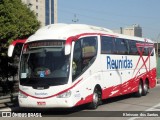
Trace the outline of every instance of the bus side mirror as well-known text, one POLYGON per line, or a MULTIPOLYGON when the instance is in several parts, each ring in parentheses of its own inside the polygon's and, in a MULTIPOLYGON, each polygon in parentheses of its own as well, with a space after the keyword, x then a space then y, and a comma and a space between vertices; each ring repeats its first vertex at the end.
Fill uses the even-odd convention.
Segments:
POLYGON ((12 57, 14 49, 15 46, 11 44, 8 49, 8 56, 11 57, 12 57))
POLYGON ((71 52, 72 47, 72 45, 73 47, 75 42, 73 42, 79 38, 73 36, 69 37, 66 41, 65 46, 65 55, 69 55, 71 52))
POLYGON ((20 39, 13 41, 10 45, 8 49, 8 57, 12 57, 14 49, 16 45, 17 44, 22 43, 20 44, 24 44, 26 40, 27 39, 20 39))
POLYGON ((65 47, 65 55, 69 55, 71 52, 73 45, 74 47, 75 42, 73 40, 71 46, 70 44, 66 44, 65 47))
POLYGON ((69 55, 71 52, 71 45, 65 45, 65 55, 69 55))

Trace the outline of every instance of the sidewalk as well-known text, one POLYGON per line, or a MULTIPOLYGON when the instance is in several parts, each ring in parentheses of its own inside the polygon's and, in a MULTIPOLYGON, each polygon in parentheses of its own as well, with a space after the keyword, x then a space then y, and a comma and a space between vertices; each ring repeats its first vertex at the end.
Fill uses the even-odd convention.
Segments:
POLYGON ((9 107, 12 107, 17 106, 18 102, 17 98, 18 94, 19 93, 14 93, 12 97, 10 96, 12 95, 1 96, 0 99, 0 112, 1 110, 1 109, 9 107))

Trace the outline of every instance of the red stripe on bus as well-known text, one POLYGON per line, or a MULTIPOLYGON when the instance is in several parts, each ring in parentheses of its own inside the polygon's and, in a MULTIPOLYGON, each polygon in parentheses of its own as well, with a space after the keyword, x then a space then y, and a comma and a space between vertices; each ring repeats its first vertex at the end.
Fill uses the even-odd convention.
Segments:
MULTIPOLYGON (((108 87, 104 87, 104 89, 102 89, 102 99, 105 99, 113 97, 122 95, 132 93, 137 91, 138 89, 139 80, 142 79, 144 83, 147 77, 149 80, 149 88, 152 88, 156 86, 156 68, 154 68, 148 72, 142 74, 136 77, 132 78, 129 80, 128 80, 122 84, 116 85, 117 86, 113 86, 106 88, 108 87)), ((93 101, 93 94, 91 94, 82 99, 78 101, 75 105, 76 106, 83 105, 81 104, 89 103, 93 101)))
POLYGON ((27 93, 19 89, 20 92, 25 95, 36 99, 46 99, 54 97, 66 92, 71 89, 75 87, 82 79, 77 82, 72 86, 62 91, 50 96, 46 97, 38 97, 30 95, 27 93))
POLYGON ((19 39, 14 41, 11 43, 14 47, 17 43, 26 43, 24 42, 28 39, 19 39))
POLYGON ((106 36, 113 37, 117 37, 119 36, 109 34, 97 33, 81 33, 83 34, 79 34, 74 36, 68 37, 66 41, 66 45, 71 45, 72 41, 77 41, 80 37, 85 36, 93 35, 91 36, 95 35, 106 36))

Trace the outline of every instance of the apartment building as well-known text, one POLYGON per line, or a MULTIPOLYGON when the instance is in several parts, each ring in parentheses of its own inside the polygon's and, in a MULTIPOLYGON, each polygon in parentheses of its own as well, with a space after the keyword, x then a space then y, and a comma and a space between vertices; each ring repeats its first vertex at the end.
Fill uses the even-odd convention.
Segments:
POLYGON ((124 27, 123 29, 121 26, 121 28, 117 30, 113 30, 114 32, 127 35, 133 36, 142 37, 142 28, 137 24, 133 24, 135 25, 124 27))
POLYGON ((23 3, 27 5, 30 9, 34 11, 36 15, 38 20, 40 21, 42 26, 48 25, 50 24, 57 23, 57 0, 22 0, 23 3))

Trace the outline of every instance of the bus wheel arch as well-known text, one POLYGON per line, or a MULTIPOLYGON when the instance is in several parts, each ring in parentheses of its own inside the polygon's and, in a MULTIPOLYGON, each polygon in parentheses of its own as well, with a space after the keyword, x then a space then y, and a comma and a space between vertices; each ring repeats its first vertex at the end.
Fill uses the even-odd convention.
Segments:
POLYGON ((146 78, 143 83, 143 90, 142 95, 145 96, 147 95, 149 88, 149 80, 150 79, 146 78))
POLYGON ((102 101, 102 90, 99 84, 98 84, 94 87, 93 94, 93 98, 91 104, 90 102, 88 107, 90 108, 88 109, 95 109, 99 106, 97 105, 100 105, 102 101))

